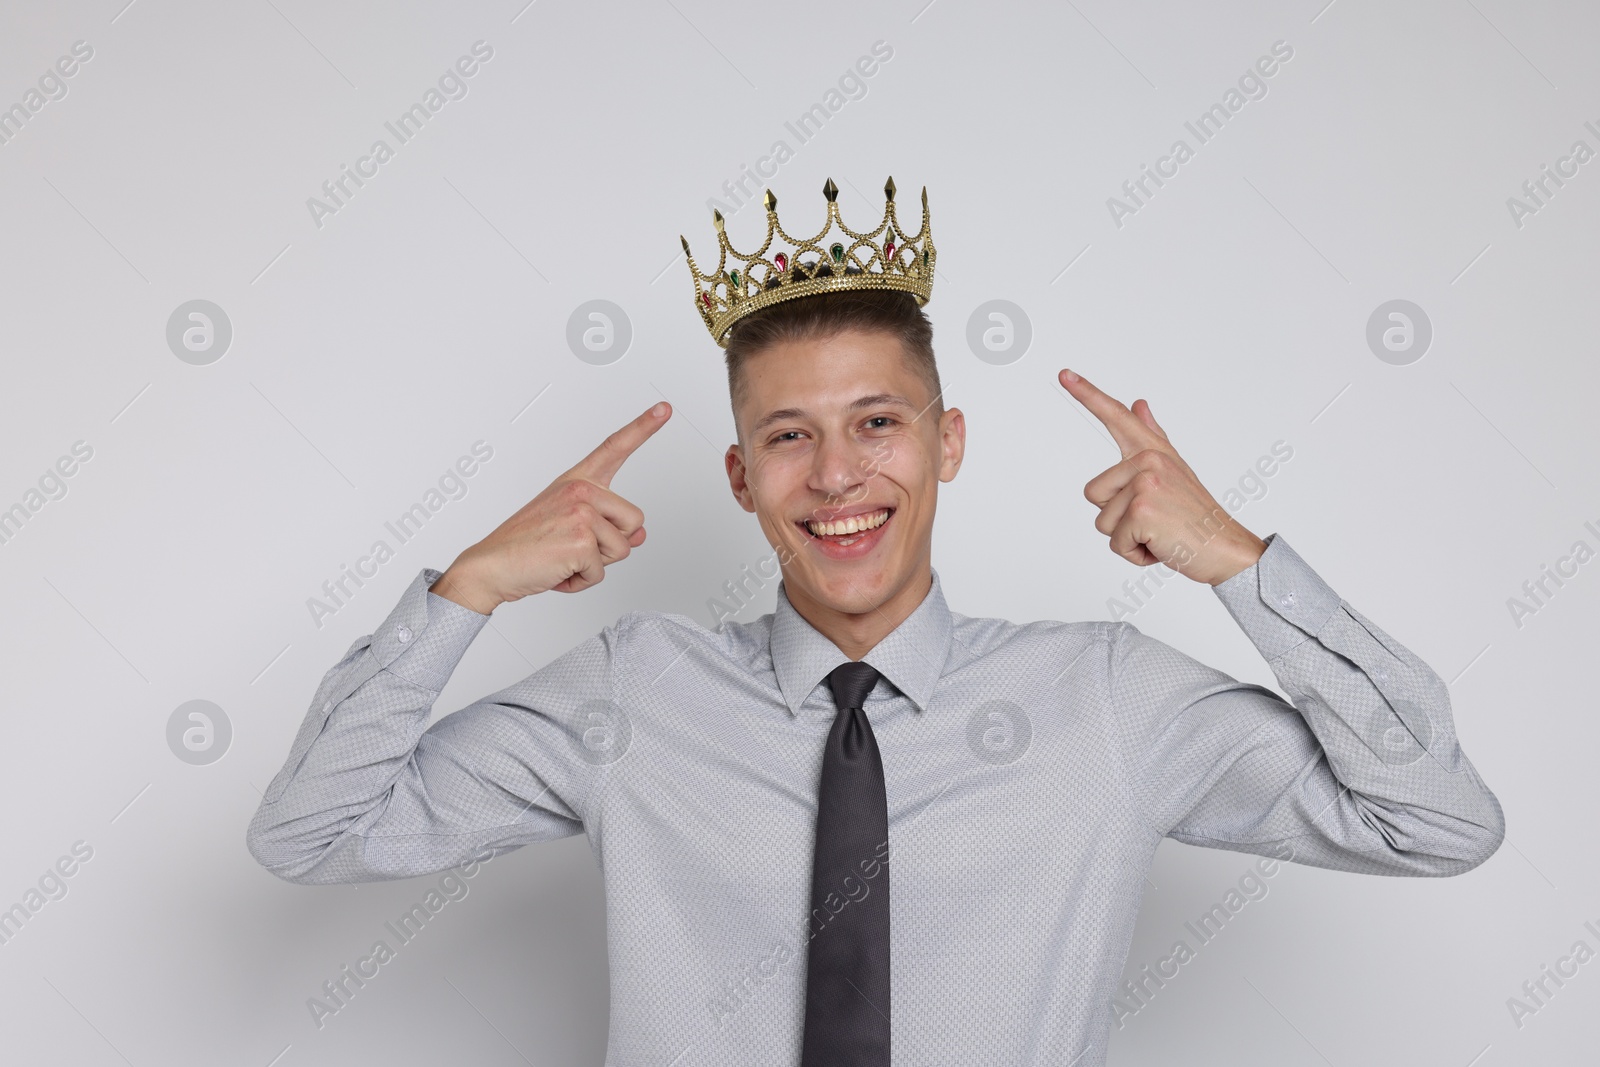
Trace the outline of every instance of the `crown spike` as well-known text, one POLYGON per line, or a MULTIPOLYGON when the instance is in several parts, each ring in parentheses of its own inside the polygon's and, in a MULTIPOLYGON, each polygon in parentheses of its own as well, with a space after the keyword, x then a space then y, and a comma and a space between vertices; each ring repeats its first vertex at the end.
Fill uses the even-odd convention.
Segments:
POLYGON ((824 195, 828 202, 832 203, 835 202, 838 194, 838 188, 830 176, 826 181, 824 188, 824 195))
POLYGON ((725 233, 724 219, 719 210, 714 208, 713 213, 714 223, 715 227, 719 233, 725 233))
POLYGON ((887 181, 884 190, 887 200, 891 202, 894 200, 896 189, 892 176, 890 176, 887 181))
POLYGON ((763 200, 766 210, 770 213, 775 211, 777 201, 776 197, 769 188, 765 190, 763 200))
POLYGON ((682 244, 683 250, 686 255, 690 252, 689 246, 685 236, 680 235, 680 240, 682 244))

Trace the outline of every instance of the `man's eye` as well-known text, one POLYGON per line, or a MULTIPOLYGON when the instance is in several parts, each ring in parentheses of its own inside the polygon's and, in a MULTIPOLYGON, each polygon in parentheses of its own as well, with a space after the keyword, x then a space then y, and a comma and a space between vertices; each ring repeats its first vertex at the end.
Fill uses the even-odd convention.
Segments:
POLYGON ((775 443, 782 442, 786 439, 799 434, 799 431, 786 431, 772 437, 772 442, 775 443))
MULTIPOLYGON (((893 424, 895 419, 889 416, 878 416, 867 420, 869 424, 876 423, 893 424)), ((882 427, 873 427, 876 428, 888 428, 886 426, 882 427)))

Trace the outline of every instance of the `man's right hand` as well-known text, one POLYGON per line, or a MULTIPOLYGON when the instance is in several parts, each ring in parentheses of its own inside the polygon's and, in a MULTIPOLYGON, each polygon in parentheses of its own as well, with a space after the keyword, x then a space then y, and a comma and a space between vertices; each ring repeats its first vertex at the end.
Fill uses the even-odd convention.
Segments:
POLYGON ((609 485, 625 460, 670 418, 670 406, 662 401, 617 431, 482 540, 464 551, 429 590, 481 614, 489 614, 499 605, 549 590, 572 593, 602 582, 605 566, 625 558, 646 539, 643 511, 610 490, 609 485))

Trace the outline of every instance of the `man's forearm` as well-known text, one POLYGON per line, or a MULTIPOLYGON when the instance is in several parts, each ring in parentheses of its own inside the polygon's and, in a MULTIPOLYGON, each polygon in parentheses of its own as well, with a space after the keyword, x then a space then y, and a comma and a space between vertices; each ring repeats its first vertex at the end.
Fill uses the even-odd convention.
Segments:
POLYGON ((1309 828, 1337 839, 1341 822, 1356 836, 1367 836, 1377 848, 1368 857, 1387 873, 1454 874, 1480 863, 1496 850, 1503 836, 1503 816, 1497 799, 1474 770, 1457 741, 1448 687, 1422 659, 1359 613, 1274 535, 1275 552, 1216 593, 1253 641, 1319 742, 1327 765, 1340 787, 1328 810, 1318 810, 1309 828))
POLYGON ((405 874, 369 866, 362 840, 347 833, 385 799, 411 760, 437 695, 487 617, 456 611, 440 625, 430 625, 428 592, 422 585, 426 572, 410 586, 393 612, 373 634, 358 641, 320 684, 281 772, 271 781, 248 831, 247 845, 258 861, 285 880, 312 882, 357 881, 405 874))

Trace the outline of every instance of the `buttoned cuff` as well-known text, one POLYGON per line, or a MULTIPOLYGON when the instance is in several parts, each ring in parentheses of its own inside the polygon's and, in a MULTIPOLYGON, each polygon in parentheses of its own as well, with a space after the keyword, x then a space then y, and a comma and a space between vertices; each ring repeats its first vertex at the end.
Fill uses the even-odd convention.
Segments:
POLYGON ((431 568, 423 568, 403 594, 395 607, 372 636, 369 649, 382 668, 408 682, 436 692, 442 689, 477 634, 489 620, 489 616, 481 614, 430 592, 429 588, 443 573, 431 568))
POLYGON ((1274 533, 1264 538, 1268 548, 1252 566, 1212 587, 1219 599, 1265 658, 1272 661, 1320 632, 1343 601, 1279 534, 1274 533))

